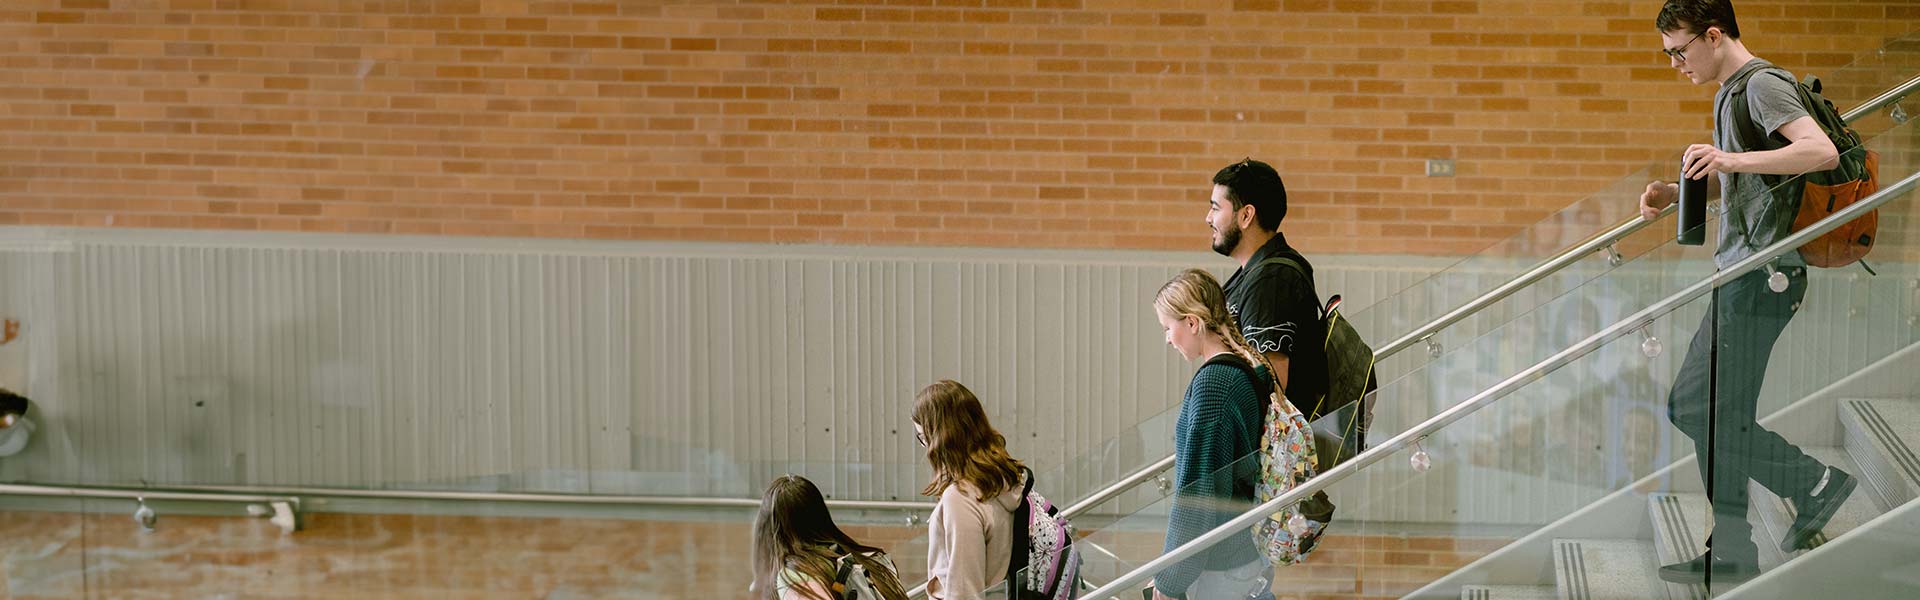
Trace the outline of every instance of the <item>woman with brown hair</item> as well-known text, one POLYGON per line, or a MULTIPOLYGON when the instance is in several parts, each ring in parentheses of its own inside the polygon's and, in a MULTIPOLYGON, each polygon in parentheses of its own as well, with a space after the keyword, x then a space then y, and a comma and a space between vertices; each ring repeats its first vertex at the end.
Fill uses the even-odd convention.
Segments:
POLYGON ((863 599, 877 596, 886 600, 905 600, 906 596, 892 563, 880 548, 859 544, 836 526, 821 493, 813 483, 803 477, 788 474, 774 480, 767 489, 754 523, 753 559, 754 579, 752 589, 753 597, 764 600, 837 600, 850 587, 863 599))
POLYGON ((1014 513, 1021 505, 1024 465, 1007 454, 1005 437, 992 427, 978 398, 962 384, 945 379, 920 390, 911 413, 917 440, 925 449, 935 477, 921 493, 939 498, 929 522, 928 595, 932 600, 973 600, 987 597, 986 590, 1005 580, 1012 557, 1015 536, 1026 535, 1024 524, 1015 523, 1014 513))

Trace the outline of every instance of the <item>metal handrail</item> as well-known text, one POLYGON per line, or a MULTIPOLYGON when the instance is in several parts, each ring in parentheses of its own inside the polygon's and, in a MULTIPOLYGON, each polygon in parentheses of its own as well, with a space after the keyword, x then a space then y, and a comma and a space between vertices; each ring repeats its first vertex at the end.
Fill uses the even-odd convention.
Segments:
POLYGON ((1594 253, 1606 248, 1676 210, 1676 206, 1668 205, 1652 220, 1637 215, 1617 225, 1565 250, 1507 282, 1382 346, 1375 354, 1375 362, 1381 361, 1491 306, 1581 260, 1594 253))
POLYGON ((270 521, 289 534, 300 529, 300 498, 286 495, 219 493, 153 489, 27 484, 0 484, 0 495, 11 496, 15 495, 72 498, 119 499, 136 501, 138 507, 133 516, 143 529, 152 530, 157 514, 146 502, 152 501, 227 502, 248 503, 248 513, 255 516, 270 517, 270 521))
POLYGON ((1129 489, 1150 478, 1155 474, 1172 467, 1175 459, 1174 455, 1170 454, 1162 459, 1107 487, 1098 491, 1062 510, 1063 517, 1071 517, 1077 515, 1110 498, 1129 489))
POLYGON ((300 499, 289 495, 219 493, 147 489, 25 484, 0 484, 0 495, 94 498, 144 500, 219 502, 241 502, 262 503, 285 502, 297 505, 300 499))
MULTIPOLYGON (((180 486, 176 489, 219 492, 266 492, 310 496, 391 499, 577 504, 602 505, 708 507, 713 508, 759 508, 761 500, 748 498, 570 494, 550 493, 436 491, 414 490, 372 490, 336 488, 289 487, 180 486)), ((830 499, 825 501, 829 507, 853 510, 886 510, 931 511, 935 504, 922 502, 839 500, 830 499)))
MULTIPOLYGON (((1676 208, 1670 205, 1652 220, 1636 215, 1595 236, 1560 253, 1508 282, 1381 347, 1376 353, 1376 362, 1411 346, 1547 277, 1595 252, 1608 247, 1672 212, 1676 208)), ((1919 75, 1855 107, 1842 115, 1844 121, 1852 123, 1880 109, 1899 101, 1920 88, 1919 75)))
POLYGON ((1161 571, 1247 529, 1272 514, 1332 485, 1494 402, 1613 341, 1758 268, 1920 186, 1920 173, 1916 173, 1761 250, 1638 312, 1568 348, 1447 409, 1380 444, 1308 480, 1301 485, 1152 560, 1088 594, 1087 598, 1107 597, 1139 584, 1161 571))
POLYGON ((1896 103, 1920 88, 1920 75, 1894 87, 1842 114, 1843 119, 1848 123, 1852 123, 1872 112, 1896 103))
MULTIPOLYGON (((108 498, 141 498, 162 500, 258 502, 281 501, 298 501, 298 497, 336 497, 417 500, 645 506, 671 506, 751 509, 760 507, 760 500, 744 498, 645 496, 404 490, 375 490, 340 488, 227 486, 176 486, 161 488, 107 488, 83 486, 0 484, 0 495, 70 496, 108 498)), ((828 507, 853 510, 886 510, 931 511, 935 504, 919 502, 827 500, 828 507)))

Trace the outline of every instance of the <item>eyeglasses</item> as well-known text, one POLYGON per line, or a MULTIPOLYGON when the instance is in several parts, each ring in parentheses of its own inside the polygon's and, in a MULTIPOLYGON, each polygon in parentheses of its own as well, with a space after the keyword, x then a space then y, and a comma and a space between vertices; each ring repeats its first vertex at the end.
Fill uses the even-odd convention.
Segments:
POLYGON ((923 447, 929 447, 930 445, 929 441, 923 431, 916 430, 914 435, 917 442, 923 447))
POLYGON ((1663 48, 1662 52, 1671 59, 1684 64, 1686 61, 1685 51, 1695 42, 1702 38, 1707 33, 1703 31, 1681 46, 1676 48, 1663 48))

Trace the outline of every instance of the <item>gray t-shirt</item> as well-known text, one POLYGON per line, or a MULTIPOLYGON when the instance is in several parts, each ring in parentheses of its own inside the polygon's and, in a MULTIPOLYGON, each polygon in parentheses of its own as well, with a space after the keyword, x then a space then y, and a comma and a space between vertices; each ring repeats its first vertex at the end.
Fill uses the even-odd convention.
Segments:
MULTIPOLYGON (((1810 114, 1802 105, 1796 88, 1786 79, 1760 71, 1772 68, 1792 79, 1792 75, 1757 57, 1740 68, 1715 95, 1715 147, 1730 153, 1776 150, 1791 143, 1777 132, 1783 125, 1810 114), (1743 98, 1755 128, 1749 130, 1765 133, 1757 140, 1743 138, 1736 120, 1741 118, 1731 101, 1736 96, 1743 98)), ((1801 189, 1793 184, 1774 188, 1789 178, 1748 173, 1722 174, 1721 183, 1725 219, 1720 228, 1714 260, 1717 268, 1725 268, 1790 235, 1801 189)), ((1803 266, 1804 261, 1797 252, 1790 252, 1780 257, 1780 266, 1803 266)))

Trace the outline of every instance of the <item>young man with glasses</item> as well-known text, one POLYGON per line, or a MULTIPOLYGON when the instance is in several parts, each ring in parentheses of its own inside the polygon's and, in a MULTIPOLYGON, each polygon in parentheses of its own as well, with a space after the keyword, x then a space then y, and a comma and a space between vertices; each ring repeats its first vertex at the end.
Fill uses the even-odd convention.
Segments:
MULTIPOLYGON (((1806 547, 1855 487, 1856 481, 1843 471, 1823 465, 1774 432, 1756 424, 1757 399, 1773 346, 1799 307, 1806 291, 1805 263, 1796 253, 1787 253, 1775 265, 1790 283, 1784 292, 1771 291, 1766 270, 1748 273, 1714 292, 1714 303, 1691 343, 1669 398, 1669 419, 1694 441, 1703 479, 1711 499, 1713 530, 1706 555, 1660 568, 1660 578, 1675 583, 1739 582, 1758 574, 1757 548, 1748 519, 1748 479, 1793 502, 1799 514, 1780 546, 1787 553, 1806 547)), ((1664 53, 1672 66, 1694 83, 1717 82, 1713 143, 1687 147, 1683 177, 1707 179, 1721 190, 1723 220, 1714 257, 1716 268, 1724 268, 1789 235, 1801 193, 1796 185, 1780 185, 1790 176, 1833 168, 1839 162, 1835 146, 1801 104, 1791 74, 1753 55, 1744 47, 1730 0, 1668 0, 1657 18, 1664 53)), ((1650 220, 1677 198, 1677 184, 1654 181, 1639 198, 1642 216, 1650 220)))

